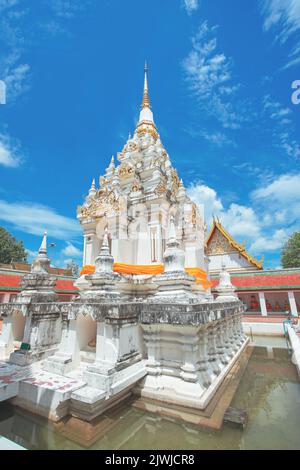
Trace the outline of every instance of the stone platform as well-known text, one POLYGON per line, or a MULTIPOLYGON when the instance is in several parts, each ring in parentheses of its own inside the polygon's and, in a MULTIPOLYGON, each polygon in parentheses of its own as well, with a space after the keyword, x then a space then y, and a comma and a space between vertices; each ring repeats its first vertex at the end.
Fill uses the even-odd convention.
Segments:
POLYGON ((214 396, 206 408, 202 410, 164 403, 157 400, 146 398, 139 398, 131 404, 137 409, 151 413, 157 414, 163 417, 167 417, 174 418, 181 421, 186 422, 205 428, 218 431, 222 428, 225 413, 232 401, 245 371, 249 360, 253 351, 253 347, 248 345, 233 364, 230 371, 220 385, 214 396))

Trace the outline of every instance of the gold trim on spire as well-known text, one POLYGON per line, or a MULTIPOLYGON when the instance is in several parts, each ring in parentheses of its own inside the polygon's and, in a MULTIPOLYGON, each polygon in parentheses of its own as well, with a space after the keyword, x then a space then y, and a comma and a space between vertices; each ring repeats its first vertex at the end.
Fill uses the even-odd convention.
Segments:
POLYGON ((147 75, 148 69, 147 62, 145 62, 144 71, 144 87, 142 103, 141 107, 142 109, 146 107, 151 109, 150 100, 148 92, 148 79, 147 75))
POLYGON ((146 62, 144 70, 145 74, 144 83, 144 90, 143 97, 140 114, 139 118, 139 122, 137 123, 136 132, 139 137, 149 134, 153 136, 155 140, 159 138, 159 136, 153 118, 148 91, 148 79, 147 75, 148 69, 146 62))

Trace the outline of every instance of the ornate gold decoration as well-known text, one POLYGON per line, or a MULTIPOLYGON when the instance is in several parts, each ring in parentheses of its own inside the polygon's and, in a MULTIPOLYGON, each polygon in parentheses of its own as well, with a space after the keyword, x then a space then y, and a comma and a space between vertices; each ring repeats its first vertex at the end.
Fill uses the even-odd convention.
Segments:
POLYGON ((194 226, 198 224, 199 220, 198 214, 197 207, 195 203, 192 203, 191 207, 191 211, 188 214, 186 218, 186 222, 189 224, 194 225, 194 226))
POLYGON ((207 254, 209 255, 213 255, 229 253, 233 251, 232 247, 228 240, 218 231, 216 231, 214 236, 211 241, 207 250, 207 254))
POLYGON ((180 180, 178 176, 177 171, 174 169, 172 169, 171 172, 171 182, 172 180, 171 187, 171 193, 173 197, 176 197, 180 184, 180 180))
POLYGON ((126 143, 124 147, 122 153, 123 154, 127 152, 134 152, 139 150, 137 143, 131 140, 126 143))
POLYGON ((102 187, 106 185, 107 185, 108 181, 107 180, 104 176, 100 176, 99 183, 100 181, 100 186, 102 187))
POLYGON ((141 182, 137 179, 135 179, 131 187, 131 192, 138 192, 142 190, 142 186, 141 182))
POLYGON ((167 190, 166 181, 165 177, 161 176, 160 180, 154 191, 157 196, 160 196, 166 193, 167 190))
POLYGON ((151 135, 156 139, 160 138, 158 133, 155 125, 152 121, 148 121, 144 120, 139 123, 136 130, 137 132, 138 137, 141 137, 142 135, 149 134, 151 135))
POLYGON ((128 176, 131 176, 134 172, 134 170, 133 166, 128 163, 123 163, 119 166, 118 173, 120 178, 124 178, 128 176))
POLYGON ((116 213, 119 209, 119 198, 113 191, 106 187, 107 188, 100 188, 100 189, 92 200, 85 206, 78 206, 77 211, 78 216, 82 218, 89 218, 102 217, 106 214, 111 214, 116 213))

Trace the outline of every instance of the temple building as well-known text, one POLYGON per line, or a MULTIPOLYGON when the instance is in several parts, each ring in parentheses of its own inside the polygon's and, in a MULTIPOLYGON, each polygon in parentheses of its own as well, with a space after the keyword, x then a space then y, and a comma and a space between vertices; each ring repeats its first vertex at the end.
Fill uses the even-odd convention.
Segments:
POLYGON ((280 323, 283 316, 290 314, 297 316, 300 311, 300 268, 288 269, 271 269, 267 270, 263 269, 263 259, 259 261, 249 254, 246 249, 245 244, 240 244, 231 236, 218 219, 214 218, 211 230, 206 242, 205 252, 209 259, 209 268, 211 279, 213 283, 212 292, 216 295, 215 286, 218 282, 218 277, 223 263, 231 274, 231 279, 239 298, 246 306, 244 317, 255 317, 259 315, 264 317, 277 318, 280 323))
POLYGON ((264 259, 259 261, 249 254, 246 249, 245 244, 240 244, 228 233, 219 220, 220 219, 213 218, 213 222, 211 230, 206 242, 206 247, 205 251, 210 260, 209 267, 210 274, 218 274, 221 270, 222 264, 225 264, 227 269, 232 273, 239 272, 246 272, 262 270, 264 259))

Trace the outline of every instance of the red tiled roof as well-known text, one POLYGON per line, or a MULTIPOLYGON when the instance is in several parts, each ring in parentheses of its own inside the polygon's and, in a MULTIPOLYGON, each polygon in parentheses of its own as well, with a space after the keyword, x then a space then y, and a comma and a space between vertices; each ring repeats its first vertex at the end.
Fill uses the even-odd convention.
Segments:
MULTIPOLYGON (((298 273, 269 274, 262 274, 254 273, 250 275, 242 275, 238 276, 232 275, 231 277, 231 281, 234 286, 236 286, 239 291, 246 290, 269 289, 282 289, 295 288, 300 289, 300 274, 298 273)), ((212 279, 213 285, 212 290, 219 283, 218 279, 212 279)))
POLYGON ((0 290, 2 286, 3 287, 9 287, 16 288, 20 287, 21 277, 21 276, 10 275, 6 275, 0 274, 0 290))
POLYGON ((56 286, 56 290, 59 291, 61 290, 66 291, 77 291, 77 289, 74 285, 73 281, 69 280, 57 280, 56 286))
MULTIPOLYGON (((0 274, 0 291, 3 290, 10 290, 19 291, 20 289, 20 285, 22 277, 22 276, 4 274, 0 274)), ((72 293, 77 291, 76 287, 74 285, 72 280, 60 279, 58 279, 56 283, 56 291, 60 292, 61 291, 68 293, 68 292, 72 293)))

